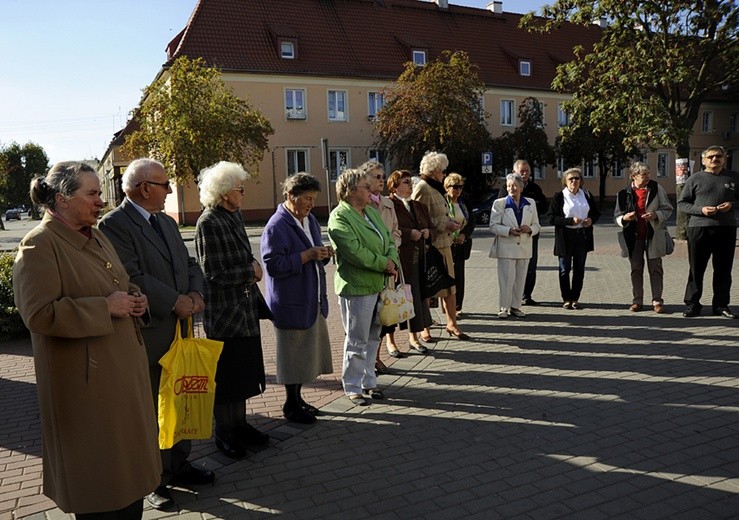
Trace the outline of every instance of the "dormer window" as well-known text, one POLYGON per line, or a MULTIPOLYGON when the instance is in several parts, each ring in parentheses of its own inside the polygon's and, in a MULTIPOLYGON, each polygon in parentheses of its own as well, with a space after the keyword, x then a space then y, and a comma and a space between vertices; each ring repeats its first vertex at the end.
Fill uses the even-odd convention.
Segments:
POLYGON ((532 65, 530 60, 519 60, 519 72, 521 76, 531 76, 531 73, 532 65))
POLYGON ((419 49, 412 49, 412 60, 415 66, 425 66, 427 62, 427 54, 425 50, 419 49))
POLYGON ((280 57, 283 59, 296 59, 297 55, 297 48, 295 40, 280 39, 279 43, 280 53, 280 57))

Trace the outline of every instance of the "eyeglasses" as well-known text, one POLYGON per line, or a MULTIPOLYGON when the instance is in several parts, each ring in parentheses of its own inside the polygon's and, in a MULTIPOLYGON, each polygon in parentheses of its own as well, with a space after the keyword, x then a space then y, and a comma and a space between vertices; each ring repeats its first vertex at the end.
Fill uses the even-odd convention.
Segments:
POLYGON ((160 183, 151 181, 141 181, 134 186, 137 187, 144 183, 154 185, 161 187, 165 189, 169 189, 170 187, 170 182, 168 181, 164 183, 160 183))
POLYGON ((239 186, 239 187, 231 189, 230 191, 238 191, 242 194, 243 194, 245 190, 244 186, 239 186))
POLYGON ((385 179, 385 175, 383 174, 379 174, 374 176, 374 178, 378 180, 383 180, 385 179))
POLYGON ((568 182, 573 181, 578 181, 582 178, 578 177, 571 177, 567 179, 568 182))
POLYGON ((451 185, 450 187, 453 189, 460 189, 460 190, 464 188, 464 185, 451 185))
POLYGON ((724 158, 724 155, 720 154, 713 154, 715 155, 710 155, 706 156, 706 159, 711 160, 719 160, 724 158))

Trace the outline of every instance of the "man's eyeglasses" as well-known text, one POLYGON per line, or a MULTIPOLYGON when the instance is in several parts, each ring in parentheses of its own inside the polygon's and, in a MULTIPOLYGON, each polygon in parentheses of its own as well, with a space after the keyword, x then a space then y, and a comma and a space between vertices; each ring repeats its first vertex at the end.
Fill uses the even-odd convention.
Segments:
POLYGON ((715 154, 713 155, 709 155, 705 157, 709 160, 719 160, 724 158, 724 155, 720 154, 715 154))
POLYGON ((159 186, 165 189, 169 189, 170 187, 170 182, 168 181, 164 183, 160 183, 146 180, 148 181, 142 181, 136 184, 135 187, 137 187, 144 183, 159 186))

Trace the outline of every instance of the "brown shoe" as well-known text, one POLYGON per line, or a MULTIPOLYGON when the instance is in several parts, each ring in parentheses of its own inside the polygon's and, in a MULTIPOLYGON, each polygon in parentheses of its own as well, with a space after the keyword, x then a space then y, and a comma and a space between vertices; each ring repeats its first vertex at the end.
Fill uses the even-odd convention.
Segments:
POLYGON ((664 307, 662 303, 655 303, 653 306, 654 312, 656 313, 660 313, 660 314, 664 312, 664 307))
POLYGON ((629 308, 630 311, 633 312, 637 312, 642 310, 642 306, 643 305, 634 303, 629 308))

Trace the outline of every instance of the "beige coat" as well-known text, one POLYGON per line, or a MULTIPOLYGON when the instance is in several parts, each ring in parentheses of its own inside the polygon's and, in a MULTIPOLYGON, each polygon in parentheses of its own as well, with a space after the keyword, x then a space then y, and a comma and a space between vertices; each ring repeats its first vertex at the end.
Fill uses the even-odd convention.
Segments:
POLYGON ((146 352, 133 319, 118 319, 110 317, 105 297, 117 290, 130 291, 129 278, 108 239, 95 228, 91 240, 47 214, 42 222, 22 240, 14 268, 14 297, 24 322, 31 332, 42 426, 44 492, 65 512, 86 513, 116 510, 127 506, 154 490, 160 481, 161 465, 157 442, 157 425, 152 401, 146 352))
POLYGON ((432 224, 436 232, 436 236, 433 242, 434 246, 439 249, 446 247, 451 247, 453 240, 453 233, 446 228, 450 221, 447 202, 444 196, 424 180, 422 180, 417 183, 412 194, 411 198, 424 204, 428 209, 432 224))

